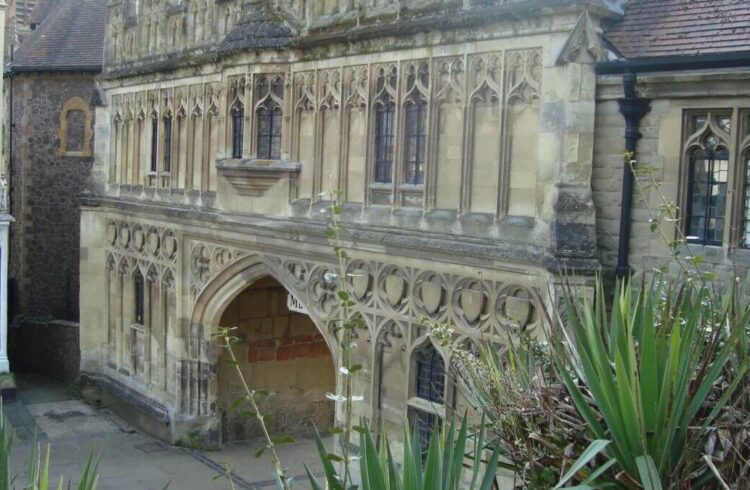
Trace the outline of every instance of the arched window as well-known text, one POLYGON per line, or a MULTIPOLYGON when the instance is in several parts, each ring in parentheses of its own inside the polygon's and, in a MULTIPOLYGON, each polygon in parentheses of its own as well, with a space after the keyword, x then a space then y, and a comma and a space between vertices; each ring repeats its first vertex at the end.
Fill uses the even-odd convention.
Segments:
POLYGON ((144 325, 144 309, 145 311, 144 293, 145 289, 144 278, 140 271, 136 271, 134 275, 134 288, 133 292, 134 294, 134 323, 141 325, 144 325))
POLYGON ((725 225, 729 168, 729 154, 727 150, 714 135, 710 135, 705 138, 702 148, 693 149, 689 154, 687 213, 686 233, 689 241, 704 245, 722 245, 725 225))
POLYGON ((93 114, 88 103, 79 97, 73 97, 65 102, 60 113, 60 122, 58 133, 59 145, 58 155, 72 157, 89 157, 92 155, 91 144, 93 137, 93 114))
POLYGON ((374 180, 378 183, 391 183, 394 159, 395 135, 395 103, 394 99, 396 74, 396 67, 382 68, 378 71, 375 85, 376 93, 374 102, 375 108, 374 169, 374 180))
POLYGON ((413 394, 409 401, 410 409, 410 418, 413 429, 417 432, 423 457, 425 457, 429 446, 430 439, 435 430, 439 430, 444 411, 446 387, 445 364, 441 355, 432 343, 428 343, 414 354, 413 363, 413 394))
POLYGON ((260 78, 258 85, 256 113, 257 117, 257 155, 258 159, 277 160, 281 158, 282 117, 283 81, 280 76, 267 75, 260 78))
POLYGON ((243 142, 244 120, 244 107, 240 104, 236 104, 232 109, 232 157, 238 159, 242 158, 243 154, 243 142))
POLYGON ((159 123, 158 119, 155 115, 150 119, 152 119, 151 136, 151 147, 150 172, 157 172, 158 166, 158 129, 159 123))
POLYGON ((172 116, 168 113, 164 118, 164 124, 163 131, 164 129, 163 142, 164 145, 163 150, 163 166, 162 171, 168 174, 171 170, 172 152, 172 116))
POLYGON ((411 65, 406 84, 407 97, 406 104, 404 108, 405 112, 404 179, 405 184, 420 185, 424 183, 427 136, 427 120, 428 107, 426 94, 429 81, 429 73, 427 64, 423 63, 418 67, 411 65))

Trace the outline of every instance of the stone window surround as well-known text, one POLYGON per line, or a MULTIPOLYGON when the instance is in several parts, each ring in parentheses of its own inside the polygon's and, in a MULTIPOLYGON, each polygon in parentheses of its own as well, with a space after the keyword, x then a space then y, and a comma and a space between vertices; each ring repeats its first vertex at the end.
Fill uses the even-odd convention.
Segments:
MULTIPOLYGON (((723 235, 720 245, 695 243, 695 245, 710 248, 720 248, 735 247, 745 249, 750 247, 742 245, 744 206, 745 198, 750 189, 746 188, 743 161, 750 156, 750 108, 734 105, 725 107, 683 108, 683 133, 682 137, 678 204, 680 210, 688 210, 689 186, 689 170, 691 153, 700 147, 700 140, 710 132, 720 140, 720 144, 727 149, 729 156, 728 188, 723 235), (713 118, 720 115, 730 115, 730 133, 726 133, 713 118), (707 114, 706 124, 692 132, 691 123, 693 116, 707 114)), ((686 211, 680 215, 684 218, 681 224, 683 232, 687 233, 687 225, 689 218, 686 211)))
MULTIPOLYGON (((418 340, 409 357, 409 366, 408 381, 409 379, 407 405, 410 411, 420 411, 436 415, 444 421, 450 408, 448 401, 453 398, 454 388, 447 374, 447 368, 444 374, 444 403, 441 404, 421 398, 417 396, 417 354, 427 346, 431 345, 442 358, 445 366, 449 366, 448 357, 444 351, 435 343, 431 337, 426 337, 419 342, 418 340)), ((412 425, 417 421, 411 420, 412 425)))
MULTIPOLYGON (((284 84, 284 96, 277 101, 282 112, 281 160, 299 161, 298 123, 300 110, 307 103, 315 115, 316 150, 313 157, 314 172, 312 197, 328 190, 320 163, 322 152, 320 122, 324 103, 339 112, 342 127, 347 127, 350 111, 355 107, 362 108, 366 113, 365 191, 363 204, 367 207, 379 203, 372 197, 380 195, 395 207, 414 206, 430 211, 436 209, 437 177, 435 167, 437 136, 432 128, 437 127, 438 109, 444 104, 458 104, 465 113, 459 214, 471 212, 472 200, 471 178, 473 157, 470 146, 473 135, 473 113, 478 100, 489 92, 500 113, 499 127, 501 146, 496 208, 491 214, 500 219, 508 214, 510 156, 506 150, 510 120, 508 113, 509 106, 519 102, 538 104, 541 80, 530 76, 533 64, 541 61, 541 48, 530 46, 494 51, 480 51, 427 59, 397 60, 295 71, 296 65, 274 65, 276 69, 269 70, 269 66, 248 67, 244 73, 235 71, 221 81, 148 90, 143 93, 117 93, 113 101, 115 134, 128 100, 139 99, 156 92, 171 93, 178 108, 172 130, 181 132, 180 98, 185 99, 188 106, 198 108, 197 121, 195 110, 186 108, 186 134, 173 137, 174 174, 182 173, 186 175, 162 178, 162 186, 171 189, 194 189, 204 191, 216 190, 203 184, 213 169, 206 150, 213 145, 205 128, 207 120, 210 133, 216 127, 219 140, 215 155, 217 160, 229 155, 231 134, 230 113, 232 94, 247 107, 257 108, 256 95, 255 84, 262 77, 281 77, 284 84), (407 94, 403 94, 407 67, 428 62, 429 86, 425 88, 428 105, 426 158, 424 184, 412 185, 403 183, 404 138, 402 120, 407 94), (374 99, 374 72, 380 65, 396 67, 396 92, 392 95, 396 105, 396 135, 392 184, 380 184, 374 181, 374 99), (196 176, 190 162, 182 169, 180 150, 182 137, 192 142, 191 129, 202 132, 193 136, 202 140, 204 176, 196 176), (485 66, 494 59, 500 68, 517 55, 530 59, 521 69, 518 80, 512 79, 513 73, 489 72, 487 68, 470 74, 467 65, 481 60, 485 66), (320 79, 323 72, 338 73, 340 83, 326 93, 320 79), (303 95, 307 102, 299 98, 297 76, 311 74, 311 87, 303 95), (442 65, 448 62, 455 64, 446 81, 438 79, 442 65), (350 84, 351 73, 359 73, 357 84, 350 84), (242 90, 236 90, 234 84, 242 84, 242 90)), ((243 158, 251 158, 257 154, 257 111, 244 110, 243 158)), ((339 164, 339 187, 344 193, 342 199, 346 200, 347 169, 343 162, 339 164)), ((340 154, 346 154, 349 142, 346 134, 342 134, 340 154)), ((112 166, 117 167, 118 158, 114 156, 112 166)), ((309 66, 304 62, 299 68, 309 66)))
POLYGON ((92 152, 91 145, 93 137, 93 114, 88 103, 80 97, 72 97, 66 101, 60 114, 60 123, 58 136, 60 144, 58 155, 64 157, 92 157, 92 152), (80 151, 68 151, 68 114, 73 111, 81 111, 84 115, 84 140, 80 151))

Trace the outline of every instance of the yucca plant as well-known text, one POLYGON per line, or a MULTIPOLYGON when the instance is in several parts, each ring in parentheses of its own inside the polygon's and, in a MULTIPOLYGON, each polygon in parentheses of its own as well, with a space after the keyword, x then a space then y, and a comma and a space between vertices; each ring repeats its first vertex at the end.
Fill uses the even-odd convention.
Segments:
MULTIPOLYGON (((359 458, 360 484, 348 488, 367 490, 492 490, 499 458, 499 448, 493 449, 487 461, 481 462, 481 455, 486 451, 484 423, 479 424, 477 433, 470 436, 465 416, 457 430, 453 422, 443 426, 442 430, 433 432, 426 455, 422 453, 419 436, 410 432, 406 423, 404 430, 404 457, 399 460, 393 456, 388 438, 382 437, 378 448, 369 428, 365 426, 355 428, 359 433, 360 453, 359 458), (469 474, 466 465, 469 461, 473 461, 469 474)), ((317 434, 316 445, 324 468, 327 490, 343 490, 342 481, 321 438, 317 434)), ((307 473, 313 490, 324 489, 307 468, 307 473)))
POLYGON ((564 341, 552 334, 557 370, 577 409, 585 420, 593 439, 611 441, 602 452, 614 460, 611 464, 618 484, 633 488, 657 489, 666 488, 699 488, 716 485, 721 476, 705 449, 707 436, 715 427, 716 420, 733 397, 748 369, 747 345, 748 309, 737 290, 723 295, 708 287, 685 283, 674 287, 660 277, 644 285, 637 294, 628 283, 618 285, 610 312, 601 280, 597 281, 596 297, 593 301, 569 288, 566 303, 567 322, 559 323, 564 341))

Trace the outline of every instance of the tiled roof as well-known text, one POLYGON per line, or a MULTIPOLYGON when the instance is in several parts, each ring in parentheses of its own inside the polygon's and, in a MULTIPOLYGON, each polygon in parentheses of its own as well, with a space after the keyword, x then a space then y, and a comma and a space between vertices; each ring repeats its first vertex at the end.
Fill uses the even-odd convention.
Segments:
POLYGON ((750 0, 628 0, 625 17, 607 31, 606 37, 623 57, 630 59, 680 55, 715 54, 742 51, 750 51, 750 0))
POLYGON ((14 53, 12 67, 13 71, 69 71, 74 70, 97 71, 101 69, 103 54, 104 32, 107 13, 107 0, 58 0, 55 7, 14 53))

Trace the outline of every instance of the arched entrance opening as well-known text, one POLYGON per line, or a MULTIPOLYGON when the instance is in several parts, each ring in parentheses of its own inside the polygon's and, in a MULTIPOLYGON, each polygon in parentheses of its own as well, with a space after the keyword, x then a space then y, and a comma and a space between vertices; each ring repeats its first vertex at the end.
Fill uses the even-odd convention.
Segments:
MULTIPOLYGON (((234 346, 234 352, 244 377, 251 389, 267 390, 268 394, 258 398, 259 405, 266 418, 267 427, 272 434, 311 434, 315 427, 323 434, 333 425, 335 406, 324 394, 335 391, 335 364, 326 342, 311 318, 290 304, 289 293, 278 281, 268 275, 254 282, 237 295, 221 314, 220 326, 236 328, 232 333, 240 339, 234 346)), ((246 439, 261 436, 261 430, 258 421, 247 413, 250 407, 234 403, 245 394, 235 366, 228 362, 229 353, 224 348, 219 352, 218 375, 218 410, 221 415, 222 441, 246 439)))

